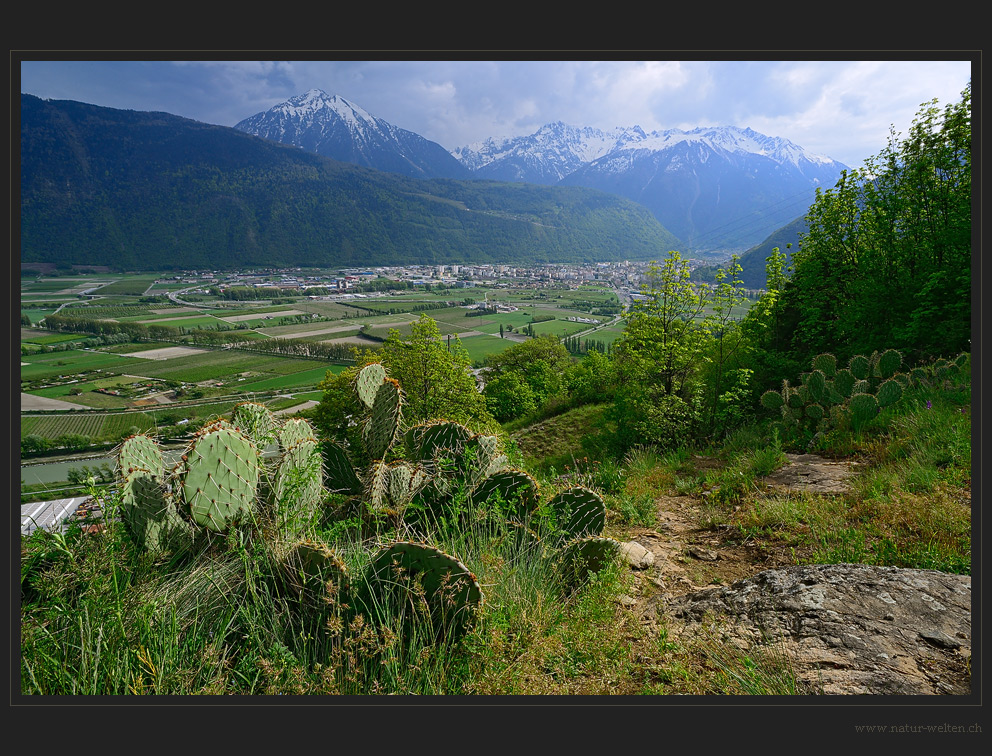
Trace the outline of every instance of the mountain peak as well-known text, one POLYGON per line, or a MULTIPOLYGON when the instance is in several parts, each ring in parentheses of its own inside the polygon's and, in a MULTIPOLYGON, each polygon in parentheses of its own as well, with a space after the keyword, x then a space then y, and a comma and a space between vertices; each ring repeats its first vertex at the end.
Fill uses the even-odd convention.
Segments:
POLYGON ((256 136, 292 145, 341 161, 420 178, 468 178, 468 170, 439 145, 411 132, 394 126, 338 95, 331 95, 318 88, 311 89, 239 122, 234 128, 256 136))

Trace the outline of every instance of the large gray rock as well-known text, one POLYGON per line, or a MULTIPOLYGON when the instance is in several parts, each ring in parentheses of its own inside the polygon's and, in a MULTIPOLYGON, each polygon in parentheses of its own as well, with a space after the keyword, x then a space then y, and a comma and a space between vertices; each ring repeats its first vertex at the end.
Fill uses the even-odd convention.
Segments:
POLYGON ((793 659, 797 680, 827 694, 970 694, 971 577, 925 570, 846 564, 789 567, 765 571, 723 587, 701 590, 656 602, 658 617, 677 636, 698 631, 703 624, 717 628, 721 641, 743 648, 770 643, 793 659))

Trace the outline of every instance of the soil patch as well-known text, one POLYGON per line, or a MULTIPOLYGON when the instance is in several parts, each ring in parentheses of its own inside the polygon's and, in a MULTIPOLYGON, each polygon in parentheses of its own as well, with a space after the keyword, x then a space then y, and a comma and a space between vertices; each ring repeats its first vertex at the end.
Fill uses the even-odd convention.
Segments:
POLYGON ((858 463, 850 460, 833 460, 810 454, 786 454, 790 462, 762 480, 770 489, 780 491, 804 491, 825 494, 842 494, 849 491, 850 482, 857 474, 858 463))
POLYGON ((179 357, 183 357, 206 352, 208 350, 199 349, 188 347, 175 346, 130 353, 126 356, 155 360, 165 360, 179 357))
POLYGON ((87 410, 93 408, 64 401, 45 397, 41 397, 21 392, 21 411, 56 410, 87 410))

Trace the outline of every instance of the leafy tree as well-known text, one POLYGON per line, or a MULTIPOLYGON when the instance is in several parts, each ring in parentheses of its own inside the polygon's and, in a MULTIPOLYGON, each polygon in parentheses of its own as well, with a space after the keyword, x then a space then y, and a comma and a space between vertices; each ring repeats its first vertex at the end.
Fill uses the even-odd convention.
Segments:
POLYGON ((615 344, 613 354, 617 383, 614 404, 606 413, 615 426, 615 447, 621 452, 636 444, 656 444, 666 447, 680 446, 694 431, 698 423, 702 400, 699 370, 707 339, 707 332, 697 321, 705 306, 705 294, 690 283, 689 263, 673 250, 661 265, 650 265, 641 289, 643 297, 632 308, 624 333, 615 344))
POLYGON ((711 368, 708 372, 709 412, 709 427, 711 434, 715 429, 718 409, 722 399, 725 404, 729 399, 723 396, 725 377, 724 373, 737 355, 743 344, 738 325, 733 316, 734 309, 748 300, 740 276, 742 272, 738 255, 733 255, 728 266, 717 270, 710 296, 711 313, 704 321, 704 328, 713 340, 708 358, 711 368))
POLYGON ((518 372, 510 371, 497 376, 486 383, 484 394, 487 406, 492 415, 500 422, 504 422, 524 416, 534 411, 538 407, 534 393, 522 375, 518 372))
POLYGON ((892 131, 887 147, 858 170, 846 172, 832 189, 819 192, 807 216, 809 229, 793 258, 794 272, 783 294, 781 317, 795 320, 791 346, 794 358, 803 361, 820 352, 831 351, 842 357, 892 347, 918 358, 970 350, 971 294, 971 95, 969 83, 959 102, 940 110, 934 101, 923 105, 904 140, 892 131))
POLYGON ((569 394, 573 402, 577 405, 606 402, 612 399, 615 388, 615 373, 613 364, 610 359, 597 349, 591 349, 583 358, 573 365, 568 374, 569 394))
MULTIPOLYGON (((490 355, 485 362, 487 369, 487 383, 485 393, 488 398, 496 392, 505 392, 510 385, 526 385, 536 409, 542 408, 553 398, 565 399, 568 390, 567 375, 573 363, 567 349, 552 335, 546 334, 512 346, 498 354, 490 355), (512 383, 498 380, 510 374, 518 376, 519 380, 512 383)), ((515 404, 500 398, 497 402, 507 410, 515 404)), ((530 403, 525 398, 516 403, 520 408, 530 403)), ((522 416, 522 412, 505 419, 522 416)))
POLYGON ((449 337, 447 344, 442 339, 436 321, 423 313, 413 325, 410 341, 404 341, 397 330, 391 330, 378 355, 391 376, 399 381, 405 394, 404 416, 412 423, 437 418, 445 418, 478 427, 491 427, 494 423, 472 373, 472 362, 457 336, 449 337))

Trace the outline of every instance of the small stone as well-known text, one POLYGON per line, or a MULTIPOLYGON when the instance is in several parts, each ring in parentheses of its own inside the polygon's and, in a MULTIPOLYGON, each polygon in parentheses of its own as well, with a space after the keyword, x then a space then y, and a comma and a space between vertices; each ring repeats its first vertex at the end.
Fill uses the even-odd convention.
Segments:
POLYGON ((694 546, 689 549, 690 555, 698 559, 706 561, 714 561, 718 560, 719 556, 716 552, 698 547, 694 546))
POLYGON ((653 564, 655 560, 654 554, 643 546, 635 541, 625 543, 621 544, 621 553, 628 563, 633 569, 645 569, 653 564))
POLYGON ((955 649, 960 648, 962 644, 956 639, 940 631, 935 630, 931 631, 924 630, 919 632, 919 636, 924 640, 934 645, 942 648, 955 649))

